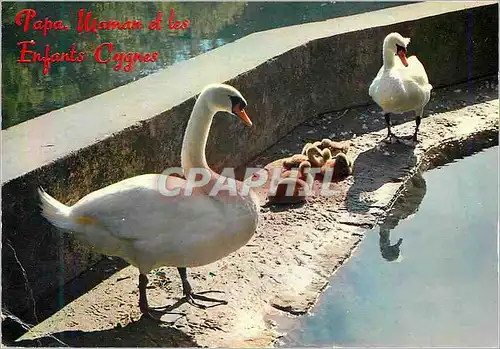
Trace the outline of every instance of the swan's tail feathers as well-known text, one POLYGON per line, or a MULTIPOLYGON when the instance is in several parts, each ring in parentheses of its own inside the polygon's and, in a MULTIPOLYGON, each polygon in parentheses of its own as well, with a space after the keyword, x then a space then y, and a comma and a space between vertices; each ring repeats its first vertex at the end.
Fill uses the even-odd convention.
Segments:
POLYGON ((74 222, 71 216, 71 208, 63 204, 52 197, 48 194, 40 187, 38 190, 40 201, 41 215, 47 219, 51 224, 61 229, 65 230, 69 230, 74 226, 74 222))

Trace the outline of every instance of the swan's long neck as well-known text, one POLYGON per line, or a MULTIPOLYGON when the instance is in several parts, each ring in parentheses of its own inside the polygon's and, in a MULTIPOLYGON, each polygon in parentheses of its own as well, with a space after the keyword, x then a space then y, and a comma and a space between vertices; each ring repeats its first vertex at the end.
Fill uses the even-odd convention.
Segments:
POLYGON ((390 69, 394 67, 395 54, 389 48, 389 44, 386 40, 383 45, 383 63, 384 69, 390 69))
POLYGON ((181 165, 186 175, 191 168, 209 168, 206 159, 205 150, 211 125, 215 112, 209 109, 206 101, 201 94, 197 100, 194 107, 187 125, 184 136, 181 154, 181 165))

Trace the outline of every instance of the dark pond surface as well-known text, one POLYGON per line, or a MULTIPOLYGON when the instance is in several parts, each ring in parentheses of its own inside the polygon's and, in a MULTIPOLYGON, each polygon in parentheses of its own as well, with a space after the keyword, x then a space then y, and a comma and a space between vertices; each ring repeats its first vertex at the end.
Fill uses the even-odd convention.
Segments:
MULTIPOLYGON (((22 2, 2 2, 2 129, 91 97, 140 78, 173 64, 206 52, 254 32, 366 12, 404 4, 400 2, 319 2, 311 3, 289 2, 270 3, 256 2, 203 2, 198 3, 176 2, 22 2), (118 63, 111 61, 105 64, 96 63, 94 53, 99 45, 107 42, 113 43, 112 52, 137 52, 144 54, 158 51, 158 58, 153 62, 135 62, 130 72, 123 72, 126 62, 118 71, 112 70, 118 63), (81 63, 58 62, 51 63, 47 75, 43 74, 43 63, 17 63, 22 47, 17 43, 34 39, 34 45, 26 44, 26 49, 45 55, 45 47, 49 44, 49 55, 56 53, 69 53, 73 43, 76 59, 80 51, 84 53, 81 63), (81 8, 100 20, 140 20, 144 28, 139 30, 99 30, 95 33, 89 32, 77 32, 78 12, 81 8), (29 29, 26 33, 15 22, 15 16, 19 11, 30 8, 36 11, 36 16, 30 23, 47 18, 53 21, 60 19, 69 27, 69 31, 48 31, 46 36, 40 31, 29 29), (171 9, 174 13, 174 21, 189 19, 188 29, 170 30, 168 26, 171 9), (147 29, 148 23, 155 18, 158 11, 162 11, 163 29, 155 32, 147 29)), ((103 60, 107 57, 107 45, 102 52, 103 60)), ((31 59, 33 55, 27 53, 24 59, 31 59)))
POLYGON ((498 257, 497 253, 498 205, 498 146, 472 156, 424 173, 423 177, 416 177, 405 195, 396 205, 386 222, 369 232, 354 255, 334 276, 311 315, 292 320, 293 325, 281 344, 289 346, 414 346, 457 346, 498 347, 498 257))

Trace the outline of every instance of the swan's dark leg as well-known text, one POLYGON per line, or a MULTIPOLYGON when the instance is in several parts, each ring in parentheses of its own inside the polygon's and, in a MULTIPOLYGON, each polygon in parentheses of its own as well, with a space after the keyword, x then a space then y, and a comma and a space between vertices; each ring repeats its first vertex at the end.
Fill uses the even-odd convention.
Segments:
POLYGON ((146 288, 148 283, 148 279, 146 275, 140 273, 139 278, 139 305, 140 309, 143 314, 147 313, 149 309, 146 292, 146 288))
POLYGON ((414 141, 415 143, 418 142, 417 134, 418 134, 419 127, 421 123, 421 119, 423 115, 423 109, 417 111, 415 111, 416 117, 415 121, 416 123, 416 127, 413 135, 405 136, 404 139, 410 139, 414 141))
MULTIPOLYGON (((187 278, 187 267, 179 267, 178 270, 181 278, 183 290, 184 297, 186 298, 189 303, 202 309, 208 308, 206 307, 208 306, 195 302, 195 299, 204 301, 220 303, 221 304, 227 304, 227 301, 212 298, 208 297, 198 294, 192 292, 192 288, 187 278)), ((210 291, 213 292, 222 292, 220 291, 210 291)))
POLYGON ((421 112, 422 113, 417 113, 416 118, 416 126, 413 137, 413 141, 417 142, 417 135, 421 121, 421 117, 423 113, 421 112))
POLYGON ((388 132, 386 139, 386 141, 391 142, 393 138, 397 140, 399 138, 394 134, 392 133, 391 128, 391 122, 390 118, 391 114, 392 113, 384 112, 384 117, 385 119, 388 132))
POLYGON ((384 116, 386 122, 386 126, 388 130, 388 134, 387 137, 389 138, 391 134, 391 130, 390 128, 391 124, 390 119, 390 113, 385 113, 384 116))
MULTIPOLYGON (((154 316, 153 313, 154 311, 150 309, 148 304, 146 292, 146 288, 148 284, 148 280, 147 275, 143 274, 139 274, 139 307, 142 313, 146 316, 154 320, 159 321, 163 323, 169 324, 173 324, 173 322, 169 322, 163 321, 158 317, 154 316)), ((165 313, 157 312, 160 314, 164 314, 165 313)))

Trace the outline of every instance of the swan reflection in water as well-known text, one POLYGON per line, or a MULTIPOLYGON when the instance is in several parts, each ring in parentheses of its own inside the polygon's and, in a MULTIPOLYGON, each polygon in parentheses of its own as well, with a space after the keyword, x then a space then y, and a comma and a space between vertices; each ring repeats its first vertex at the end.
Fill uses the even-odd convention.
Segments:
POLYGON ((394 229, 399 223, 400 221, 405 219, 416 213, 426 193, 426 185, 425 180, 419 171, 412 179, 408 181, 404 193, 399 197, 388 215, 380 226, 379 237, 379 246, 382 258, 390 262, 400 260, 400 249, 403 239, 400 237, 396 244, 391 245, 390 236, 390 231, 394 229))

